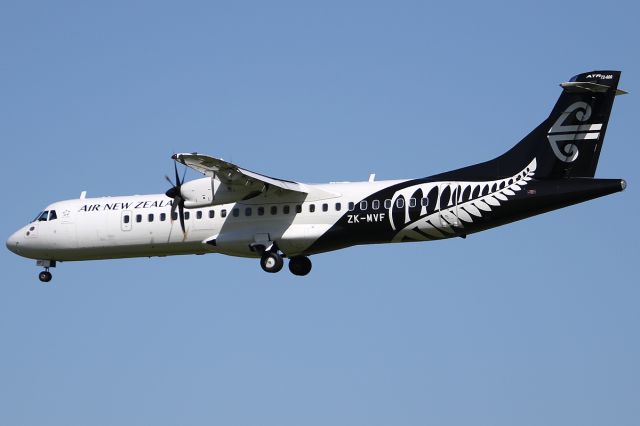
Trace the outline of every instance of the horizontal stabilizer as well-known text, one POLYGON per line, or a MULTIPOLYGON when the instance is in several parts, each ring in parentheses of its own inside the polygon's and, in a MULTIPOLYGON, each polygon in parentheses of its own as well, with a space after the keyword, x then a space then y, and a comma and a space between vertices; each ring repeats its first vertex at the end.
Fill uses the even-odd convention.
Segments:
MULTIPOLYGON (((583 82, 574 81, 570 82, 565 82, 559 85, 567 92, 572 93, 604 93, 608 91, 612 87, 604 85, 591 82, 583 82)), ((615 95, 621 95, 629 93, 621 89, 615 89, 615 95)))

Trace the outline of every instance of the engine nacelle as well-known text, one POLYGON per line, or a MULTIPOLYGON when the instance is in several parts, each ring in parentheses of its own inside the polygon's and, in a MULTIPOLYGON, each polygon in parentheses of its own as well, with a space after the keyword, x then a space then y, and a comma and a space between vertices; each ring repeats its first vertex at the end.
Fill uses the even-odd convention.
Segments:
POLYGON ((181 186, 181 195, 185 201, 184 204, 186 208, 193 208, 204 207, 213 205, 213 179, 206 177, 208 178, 202 178, 186 182, 181 186))
POLYGON ((219 179, 206 177, 186 182, 181 187, 181 194, 184 200, 184 206, 187 208, 198 208, 236 202, 250 198, 255 195, 259 195, 261 191, 257 191, 252 186, 244 187, 235 185, 231 187, 221 182, 219 179))

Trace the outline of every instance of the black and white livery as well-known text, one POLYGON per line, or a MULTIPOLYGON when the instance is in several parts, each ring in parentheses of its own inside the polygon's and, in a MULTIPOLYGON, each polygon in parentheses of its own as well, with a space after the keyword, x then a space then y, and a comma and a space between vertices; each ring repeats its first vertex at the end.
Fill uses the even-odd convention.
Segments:
POLYGON ((362 244, 425 241, 461 237, 528 217, 624 190, 625 180, 594 178, 615 96, 625 92, 618 89, 620 71, 594 71, 577 75, 561 86, 562 92, 550 115, 509 151, 490 161, 419 179, 383 181, 354 182, 307 184, 265 176, 220 159, 194 153, 174 154, 174 179, 167 178, 172 186, 166 193, 140 196, 88 198, 83 193, 79 199, 56 202, 50 205, 30 223, 13 234, 6 243, 11 252, 34 259, 44 268, 39 277, 44 283, 52 279, 49 269, 58 262, 86 260, 215 253, 260 259, 261 268, 270 273, 281 271, 286 257, 292 274, 305 275, 311 271, 310 255, 362 244), (176 162, 202 173, 205 177, 186 182, 180 178, 176 162))

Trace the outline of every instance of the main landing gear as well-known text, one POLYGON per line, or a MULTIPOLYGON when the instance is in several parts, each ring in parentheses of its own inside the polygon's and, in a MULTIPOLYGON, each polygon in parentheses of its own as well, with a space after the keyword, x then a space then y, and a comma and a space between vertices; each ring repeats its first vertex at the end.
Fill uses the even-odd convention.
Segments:
POLYGON ((290 259, 289 264, 289 270, 295 275, 300 276, 304 276, 308 274, 311 270, 312 264, 309 258, 305 256, 295 256, 290 259))
POLYGON ((274 273, 278 272, 282 269, 283 265, 283 259, 281 255, 275 251, 265 251, 261 257, 260 264, 262 268, 265 272, 274 273))
POLYGON ((44 283, 46 283, 50 282, 52 278, 52 274, 49 272, 49 268, 52 267, 56 267, 56 261, 54 260, 37 260, 37 265, 40 266, 44 267, 45 270, 40 272, 38 276, 39 280, 44 283))
MULTIPOLYGON (((265 272, 274 273, 279 272, 283 267, 284 262, 282 256, 276 251, 264 251, 261 256, 260 265, 265 272)), ((305 256, 294 256, 289 261, 289 269, 294 275, 301 276, 307 275, 311 270, 312 265, 310 259, 305 256)))

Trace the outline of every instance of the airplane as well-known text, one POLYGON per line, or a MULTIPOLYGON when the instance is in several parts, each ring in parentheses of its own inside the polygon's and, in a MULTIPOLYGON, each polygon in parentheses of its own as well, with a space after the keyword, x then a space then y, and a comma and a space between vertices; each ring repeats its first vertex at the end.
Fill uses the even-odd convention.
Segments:
POLYGON ((40 282, 48 282, 53 278, 49 270, 59 262, 106 259, 216 253, 258 259, 263 270, 272 274, 281 271, 286 257, 291 273, 300 276, 308 275, 312 266, 309 256, 357 245, 426 241, 461 237, 624 190, 627 183, 622 179, 594 178, 615 96, 627 93, 617 88, 621 71, 592 71, 580 74, 561 84, 562 91, 549 116, 507 152, 489 161, 423 178, 376 181, 373 174, 368 181, 309 184, 271 177, 248 170, 221 159, 195 153, 174 153, 174 181, 165 175, 172 187, 163 194, 87 198, 84 191, 78 199, 55 202, 46 207, 34 220, 11 235, 6 243, 9 250, 21 256, 37 260, 37 265, 45 269, 39 273, 40 282), (177 162, 205 176, 185 183, 185 177, 179 178, 177 162))

